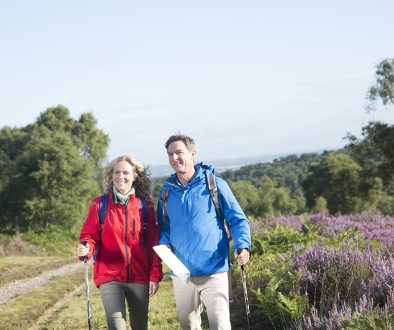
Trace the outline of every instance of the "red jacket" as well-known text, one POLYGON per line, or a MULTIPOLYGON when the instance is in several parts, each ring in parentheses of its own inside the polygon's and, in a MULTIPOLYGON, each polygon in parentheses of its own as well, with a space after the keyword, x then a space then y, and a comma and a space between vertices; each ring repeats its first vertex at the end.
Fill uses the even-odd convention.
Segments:
POLYGON ((154 246, 158 244, 158 239, 159 235, 152 204, 148 200, 148 220, 147 227, 144 234, 142 212, 140 202, 136 195, 131 195, 127 207, 119 203, 114 203, 112 193, 110 193, 106 217, 104 223, 103 227, 100 231, 100 224, 98 213, 100 197, 94 198, 89 208, 88 214, 80 234, 80 241, 86 240, 90 246, 90 252, 88 256, 89 260, 95 252, 97 247, 99 247, 99 251, 94 264, 94 282, 97 287, 109 281, 117 281, 131 283, 142 283, 157 282, 161 280, 163 276, 161 265, 159 258, 152 248, 154 246))

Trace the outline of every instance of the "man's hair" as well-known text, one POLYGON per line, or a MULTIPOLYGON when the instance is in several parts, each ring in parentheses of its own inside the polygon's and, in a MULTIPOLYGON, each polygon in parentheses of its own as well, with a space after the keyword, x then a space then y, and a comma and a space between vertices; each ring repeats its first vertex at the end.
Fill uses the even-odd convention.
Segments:
POLYGON ((195 148, 195 144, 193 138, 190 137, 186 135, 179 133, 177 133, 169 137, 165 144, 165 146, 166 150, 167 150, 170 144, 177 141, 182 141, 185 145, 188 151, 193 151, 195 148))

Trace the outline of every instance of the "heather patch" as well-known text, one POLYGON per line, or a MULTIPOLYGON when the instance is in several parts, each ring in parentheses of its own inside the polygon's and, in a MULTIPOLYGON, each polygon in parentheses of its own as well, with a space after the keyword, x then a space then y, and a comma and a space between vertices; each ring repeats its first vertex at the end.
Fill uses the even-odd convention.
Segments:
MULTIPOLYGON (((394 218, 377 214, 363 213, 345 216, 332 216, 323 213, 305 217, 282 217, 261 219, 253 224, 253 258, 246 268, 250 293, 251 308, 255 327, 271 329, 392 329, 394 325, 394 256, 392 248, 394 239, 394 218)), ((239 299, 239 308, 243 307, 239 299)))

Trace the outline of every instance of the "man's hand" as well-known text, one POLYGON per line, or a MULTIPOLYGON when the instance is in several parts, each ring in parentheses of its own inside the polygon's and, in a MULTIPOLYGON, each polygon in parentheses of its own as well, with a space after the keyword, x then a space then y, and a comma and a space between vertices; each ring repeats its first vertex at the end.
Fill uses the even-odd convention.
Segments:
POLYGON ((250 255, 249 251, 246 249, 237 249, 234 253, 235 260, 236 260, 239 266, 246 264, 249 261, 250 255))

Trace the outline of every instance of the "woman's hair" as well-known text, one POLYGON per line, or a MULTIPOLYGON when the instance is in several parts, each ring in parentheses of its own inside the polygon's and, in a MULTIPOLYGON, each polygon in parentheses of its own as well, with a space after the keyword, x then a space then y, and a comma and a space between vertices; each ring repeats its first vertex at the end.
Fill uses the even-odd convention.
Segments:
POLYGON ((113 183, 113 178, 114 168, 116 164, 122 161, 128 162, 132 167, 134 175, 135 180, 133 183, 133 187, 135 190, 136 195, 144 197, 149 198, 151 186, 151 182, 147 172, 144 167, 142 163, 130 155, 123 155, 118 157, 112 161, 104 168, 103 173, 103 177, 104 189, 106 193, 112 191, 113 183))

